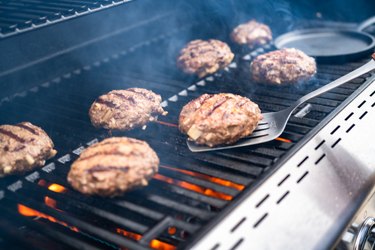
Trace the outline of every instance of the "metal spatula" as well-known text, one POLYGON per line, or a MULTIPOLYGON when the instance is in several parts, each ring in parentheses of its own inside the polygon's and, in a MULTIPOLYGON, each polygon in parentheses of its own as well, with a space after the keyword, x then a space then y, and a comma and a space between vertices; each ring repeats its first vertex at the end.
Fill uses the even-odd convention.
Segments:
POLYGON ((375 52, 372 56, 372 60, 359 68, 320 88, 304 96, 299 99, 289 107, 283 110, 277 112, 263 113, 263 118, 251 135, 236 142, 236 143, 229 145, 223 145, 216 147, 211 147, 195 144, 194 142, 187 140, 187 145, 192 152, 201 152, 235 148, 258 144, 273 140, 281 135, 285 128, 288 120, 295 109, 302 104, 311 99, 343 84, 375 69, 375 52))

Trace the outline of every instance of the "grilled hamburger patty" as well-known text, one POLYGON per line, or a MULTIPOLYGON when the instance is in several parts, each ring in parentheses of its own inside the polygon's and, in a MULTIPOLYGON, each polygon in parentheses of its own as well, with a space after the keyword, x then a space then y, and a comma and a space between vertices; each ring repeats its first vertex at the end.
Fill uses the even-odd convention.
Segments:
POLYGON ((158 171, 159 159, 155 152, 149 146, 146 142, 130 138, 122 137, 113 137, 93 145, 84 150, 80 156, 72 165, 68 175, 68 180, 72 187, 82 193, 91 195, 108 196, 113 197, 121 194, 128 190, 138 187, 147 185, 150 178, 158 171))
POLYGON ((238 25, 232 32, 231 35, 231 39, 236 43, 240 45, 246 45, 251 49, 266 44, 272 40, 272 33, 270 29, 267 25, 260 23, 259 23, 254 20, 251 20, 246 23, 238 25))
POLYGON ((24 122, 14 125, 0 125, 0 176, 23 173, 31 170, 39 166, 43 166, 46 160, 56 155, 57 151, 53 149, 54 145, 52 141, 42 129, 28 122, 24 122))
POLYGON ((124 90, 114 90, 99 97, 92 105, 89 111, 89 115, 93 126, 113 130, 129 130, 135 127, 143 126, 150 121, 154 121, 156 116, 160 114, 165 115, 167 114, 161 106, 161 96, 156 94, 152 91, 140 88, 131 88, 124 90))
POLYGON ((255 58, 251 64, 251 72, 253 80, 260 83, 267 83, 279 85, 282 84, 288 84, 295 83, 301 80, 306 80, 310 78, 315 74, 317 70, 316 65, 314 58, 308 56, 298 49, 290 48, 273 51, 259 56, 255 58))
POLYGON ((221 93, 219 94, 204 94, 198 98, 191 101, 182 108, 179 119, 179 129, 197 143, 200 144, 205 144, 211 147, 216 145, 232 143, 251 134, 256 127, 258 123, 262 118, 261 112, 257 104, 242 96, 226 93, 221 93))
POLYGON ((206 41, 202 40, 195 40, 190 42, 182 49, 178 58, 177 63, 178 67, 182 69, 185 73, 198 75, 199 77, 203 77, 209 74, 216 72, 217 70, 225 68, 233 60, 234 56, 227 44, 223 42, 218 40, 211 39, 206 41))

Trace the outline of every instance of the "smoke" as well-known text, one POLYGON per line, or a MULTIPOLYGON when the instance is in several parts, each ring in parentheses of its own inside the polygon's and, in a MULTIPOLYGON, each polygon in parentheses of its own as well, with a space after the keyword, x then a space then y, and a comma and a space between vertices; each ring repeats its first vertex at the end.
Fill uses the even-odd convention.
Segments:
MULTIPOLYGON (((15 80, 3 78, 8 85, 18 91, 25 90, 22 86, 29 84, 29 88, 34 86, 35 82, 40 84, 93 63, 121 54, 122 58, 131 58, 132 62, 125 64, 117 63, 114 72, 123 72, 136 71, 140 75, 158 75, 172 79, 181 79, 181 75, 174 65, 179 51, 185 44, 194 39, 205 39, 212 38, 221 40, 230 44, 229 33, 236 26, 251 19, 255 19, 270 26, 275 37, 280 34, 295 29, 298 22, 304 19, 316 19, 319 12, 321 18, 342 21, 360 21, 371 15, 375 14, 375 3, 363 0, 359 0, 355 2, 344 0, 295 1, 285 0, 249 0, 245 1, 225 0, 219 1, 215 0, 167 1, 157 2, 147 1, 135 1, 106 10, 49 27, 51 31, 38 41, 37 37, 22 47, 22 57, 19 61, 26 62, 33 55, 27 75, 20 77, 21 74, 15 74, 15 80), (158 42, 163 41, 163 48, 159 48, 158 42), (138 56, 132 56, 133 52, 128 51, 135 51, 138 56), (148 46, 141 46, 146 42, 148 46)), ((4 58, 3 62, 14 61, 14 58, 4 58)), ((9 95, 4 90, 0 97, 9 95)), ((15 53, 21 48, 14 48, 15 53)), ((189 78, 184 79, 187 83, 189 78)))

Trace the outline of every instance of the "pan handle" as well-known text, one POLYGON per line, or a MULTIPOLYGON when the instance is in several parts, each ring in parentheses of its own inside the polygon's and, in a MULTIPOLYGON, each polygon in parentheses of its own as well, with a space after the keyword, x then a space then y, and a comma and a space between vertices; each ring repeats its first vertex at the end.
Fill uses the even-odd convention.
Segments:
POLYGON ((375 16, 371 17, 365 20, 358 25, 357 30, 361 32, 362 31, 368 27, 375 23, 375 16))

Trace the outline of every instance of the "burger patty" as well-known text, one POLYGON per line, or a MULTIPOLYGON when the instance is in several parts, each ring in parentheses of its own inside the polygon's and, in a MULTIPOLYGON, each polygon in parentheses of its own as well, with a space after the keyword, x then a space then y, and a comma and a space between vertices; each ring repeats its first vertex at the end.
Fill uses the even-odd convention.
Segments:
POLYGON ((199 77, 203 77, 209 74, 216 72, 217 70, 225 68, 229 64, 230 64, 234 57, 234 55, 227 44, 223 42, 218 40, 211 39, 206 41, 202 40, 195 40, 190 42, 182 49, 178 58, 177 63, 178 67, 182 69, 185 73, 198 75, 199 77))
POLYGON ((24 122, 13 125, 0 125, 0 176, 23 173, 44 165, 46 160, 55 156, 57 152, 54 148, 54 144, 47 134, 40 128, 28 122, 24 122))
POLYGON ((242 138, 250 135, 257 126, 262 117, 261 112, 258 106, 248 98, 237 95, 226 93, 221 93, 219 94, 204 94, 198 98, 191 101, 183 107, 179 117, 179 127, 180 131, 188 135, 190 139, 195 141, 198 144, 205 144, 211 147, 216 145, 233 143, 242 138))
POLYGON ((82 193, 90 195, 109 196, 111 197, 120 195, 127 191, 136 187, 146 186, 153 175, 158 171, 159 159, 155 152, 149 146, 146 142, 140 140, 124 137, 113 137, 102 141, 89 147, 81 153, 80 157, 73 163, 68 174, 68 181, 74 189, 82 193))
POLYGON ((267 83, 279 85, 282 84, 287 84, 296 83, 302 80, 306 80, 310 78, 315 74, 317 70, 316 65, 314 58, 308 56, 301 51, 297 49, 291 48, 287 48, 279 50, 273 51, 259 56, 255 58, 251 64, 251 72, 253 80, 260 83, 267 83))
POLYGON ((150 121, 154 121, 159 114, 166 115, 167 113, 161 106, 161 96, 156 94, 152 91, 140 88, 130 88, 125 90, 114 90, 99 97, 92 105, 89 111, 89 115, 93 126, 113 130, 129 130, 135 127, 143 126, 150 121))
POLYGON ((267 25, 260 23, 259 23, 254 20, 251 20, 246 23, 238 25, 232 32, 231 35, 231 39, 236 43, 240 45, 246 45, 251 49, 252 49, 258 46, 264 45, 271 41, 272 39, 272 33, 270 29, 267 25))

